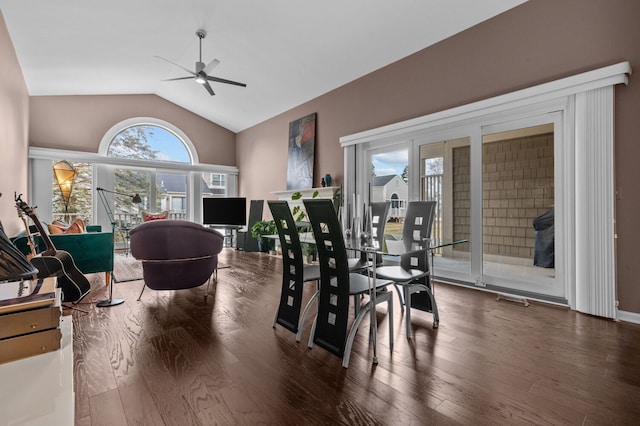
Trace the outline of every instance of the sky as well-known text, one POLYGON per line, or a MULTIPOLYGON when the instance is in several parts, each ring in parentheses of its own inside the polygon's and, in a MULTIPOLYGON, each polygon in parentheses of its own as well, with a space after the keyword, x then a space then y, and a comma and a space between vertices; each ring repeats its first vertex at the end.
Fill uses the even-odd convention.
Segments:
POLYGON ((374 166, 376 176, 395 175, 401 175, 408 162, 408 150, 404 149, 405 150, 392 151, 374 155, 372 157, 372 162, 374 166))
POLYGON ((153 150, 161 152, 158 159, 164 161, 169 161, 187 163, 191 162, 188 152, 182 142, 172 133, 166 130, 156 126, 153 126, 154 133, 151 137, 147 131, 147 141, 153 150))

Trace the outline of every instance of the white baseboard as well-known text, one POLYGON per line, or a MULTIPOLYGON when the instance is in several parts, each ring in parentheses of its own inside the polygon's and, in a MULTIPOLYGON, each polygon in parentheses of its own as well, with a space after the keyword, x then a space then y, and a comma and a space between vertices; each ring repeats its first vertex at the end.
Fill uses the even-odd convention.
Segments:
POLYGON ((618 318, 620 321, 624 321, 633 323, 640 324, 640 314, 632 312, 622 311, 618 310, 618 318))

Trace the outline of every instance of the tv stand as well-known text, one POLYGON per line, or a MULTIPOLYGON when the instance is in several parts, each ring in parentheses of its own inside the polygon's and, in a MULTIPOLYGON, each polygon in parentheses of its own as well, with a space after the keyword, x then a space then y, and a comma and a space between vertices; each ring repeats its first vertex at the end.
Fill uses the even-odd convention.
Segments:
POLYGON ((218 230, 223 230, 224 242, 224 247, 231 247, 235 248, 237 244, 237 236, 238 230, 242 228, 242 226, 236 225, 204 225, 210 228, 218 230))

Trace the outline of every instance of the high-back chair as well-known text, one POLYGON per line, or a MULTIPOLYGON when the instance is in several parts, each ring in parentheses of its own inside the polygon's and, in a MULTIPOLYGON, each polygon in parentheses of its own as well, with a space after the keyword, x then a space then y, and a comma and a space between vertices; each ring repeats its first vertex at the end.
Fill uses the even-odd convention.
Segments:
POLYGON ((411 307, 433 313, 433 327, 437 329, 439 322, 439 316, 430 278, 430 272, 428 258, 428 252, 425 248, 430 237, 437 201, 413 201, 408 204, 403 226, 402 237, 405 252, 400 256, 400 265, 384 265, 376 268, 376 275, 381 278, 393 280, 399 297, 402 313, 406 312, 405 320, 406 334, 407 338, 411 338, 411 307))
POLYGON ((341 227, 331 200, 323 199, 303 200, 314 235, 320 267, 321 282, 317 313, 309 340, 309 348, 315 343, 343 359, 342 366, 347 369, 353 343, 358 327, 365 316, 375 307, 370 299, 361 306, 350 327, 348 327, 349 307, 351 298, 359 302, 361 296, 369 293, 369 285, 375 281, 376 303, 388 302, 389 344, 393 349, 393 300, 392 293, 386 289, 393 281, 372 278, 361 274, 350 272, 346 247, 341 227))
POLYGON ((317 290, 307 304, 301 317, 300 314, 303 297, 303 283, 308 282, 319 282, 320 276, 320 269, 318 265, 304 265, 302 249, 296 224, 287 201, 268 201, 268 205, 272 214, 279 236, 282 252, 283 268, 281 296, 274 318, 273 327, 279 324, 296 334, 296 340, 300 342, 306 316, 313 303, 317 298, 318 292, 317 290))
POLYGON ((137 225, 130 232, 130 248, 132 256, 142 261, 143 275, 145 285, 140 294, 138 301, 146 287, 156 290, 171 290, 192 288, 199 286, 208 281, 210 286, 213 273, 217 267, 219 254, 223 247, 224 237, 220 232, 189 221, 179 220, 156 220, 137 225))
MULTIPOLYGON (((384 201, 382 202, 373 202, 369 204, 371 211, 366 211, 365 225, 364 223, 365 229, 371 232, 371 237, 374 247, 382 250, 384 243, 384 230, 388 217, 390 202, 388 201, 384 201)), ((361 253, 360 258, 349 258, 349 267, 351 271, 358 271, 370 266, 366 253, 361 253)), ((382 261, 382 255, 376 255, 376 261, 379 265, 382 261)))
POLYGON ((402 234, 402 241, 406 247, 417 248, 421 246, 426 238, 430 238, 437 201, 409 201, 404 220, 402 234))

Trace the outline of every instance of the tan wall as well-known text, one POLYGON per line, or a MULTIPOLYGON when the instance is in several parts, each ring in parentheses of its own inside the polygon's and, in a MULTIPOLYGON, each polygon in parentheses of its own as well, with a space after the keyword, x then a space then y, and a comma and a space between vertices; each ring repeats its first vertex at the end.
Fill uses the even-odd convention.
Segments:
POLYGON ((36 96, 30 98, 30 146, 64 149, 91 152, 96 152, 103 137, 110 128, 121 121, 135 117, 150 117, 167 121, 183 131, 195 146, 201 163, 235 166, 236 161, 235 142, 235 133, 213 123, 155 95, 104 95, 100 96, 36 96))
MULTIPOLYGON (((627 60, 635 67, 640 67, 640 24, 640 2, 625 0, 532 0, 466 31, 240 133, 237 137, 237 163, 240 169, 240 193, 250 198, 274 198, 269 192, 285 188, 288 122, 313 112, 317 112, 316 162, 314 172, 317 186, 322 175, 330 172, 338 185, 342 182, 343 154, 337 139, 342 136, 465 104, 627 60)), ((640 126, 637 115, 640 110, 640 88, 635 74, 630 77, 630 85, 616 87, 616 177, 620 198, 616 203, 618 296, 622 310, 640 313, 640 264, 636 260, 635 243, 640 236, 637 217, 640 206, 640 191, 635 190, 636 182, 640 180, 640 146, 637 142, 640 126)))
POLYGON ((12 236, 24 229, 22 222, 18 218, 14 200, 14 192, 27 194, 28 184, 28 174, 27 170, 29 101, 27 88, 10 38, 3 18, 0 12, 0 179, 0 219, 8 236, 12 236))

